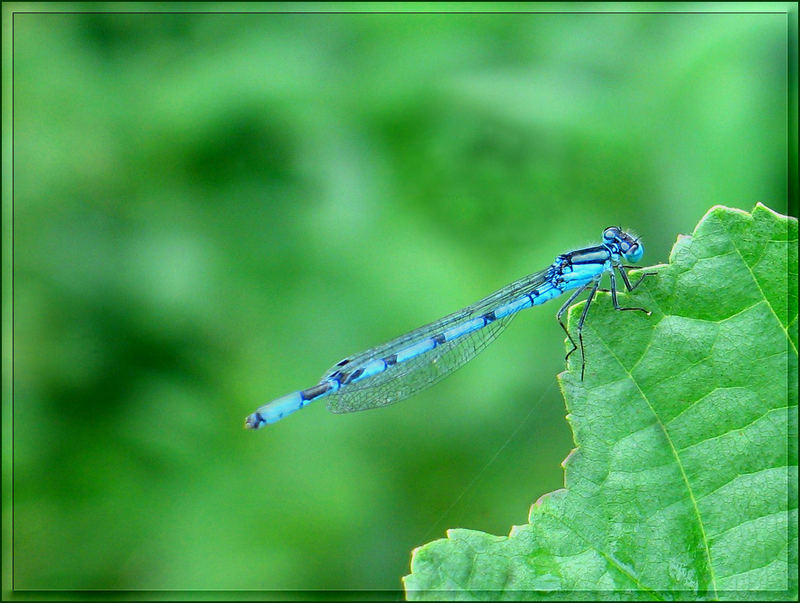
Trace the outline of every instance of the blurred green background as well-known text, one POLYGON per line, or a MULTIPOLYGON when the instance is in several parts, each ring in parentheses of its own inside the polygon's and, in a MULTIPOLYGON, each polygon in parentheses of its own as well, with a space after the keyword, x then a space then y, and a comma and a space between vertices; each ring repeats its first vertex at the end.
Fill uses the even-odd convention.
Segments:
MULTIPOLYGON (((13 18, 14 120, 14 381, 13 385, 14 587, 27 589, 400 589, 412 549, 457 526, 506 535, 540 495, 563 486, 561 462, 573 445, 555 375, 564 368, 564 336, 554 318, 558 303, 523 313, 494 345, 448 380, 398 405, 363 413, 331 415, 321 402, 259 433, 242 430, 243 416, 274 397, 312 385, 335 361, 458 309, 553 260, 557 253, 597 242, 603 227, 617 223, 644 236, 647 264, 664 263, 676 235, 689 232, 709 207, 718 203, 750 210, 758 200, 781 213, 787 210, 787 31, 785 14, 315 14, 16 14, 13 18)), ((122 10, 124 5, 4 5, 4 33, 11 33, 10 10, 122 10)), ((506 10, 577 10, 563 5, 505 5, 506 10)), ((10 525, 10 488, 3 488, 4 527, 10 525)), ((460 5, 416 5, 402 10, 463 9, 460 5)), ((5 35, 4 77, 10 77, 9 35, 5 35)), ((249 10, 293 10, 288 5, 250 5, 249 10)), ((675 10, 672 5, 635 5, 634 10, 675 10)), ((5 234, 10 234, 10 206, 5 199, 5 234)), ((194 10, 230 10, 229 5, 204 5, 194 10)), ((786 10, 782 5, 759 5, 758 10, 786 10)), ((3 455, 7 485, 11 459, 3 455)))

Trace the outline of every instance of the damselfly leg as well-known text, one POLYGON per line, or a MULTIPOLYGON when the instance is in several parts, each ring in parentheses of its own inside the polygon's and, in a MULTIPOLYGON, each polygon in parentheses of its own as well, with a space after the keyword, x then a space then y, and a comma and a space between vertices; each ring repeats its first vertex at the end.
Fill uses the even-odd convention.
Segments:
MULTIPOLYGON (((582 337, 582 329, 590 306, 596 291, 610 292, 614 309, 618 311, 641 311, 650 317, 651 311, 641 307, 621 307, 618 302, 617 295, 617 288, 615 275, 613 269, 609 271, 611 289, 599 288, 599 280, 595 284, 586 300, 585 305, 577 326, 579 345, 577 345, 560 318, 575 298, 592 283, 587 284, 570 297, 568 301, 562 306, 557 314, 557 318, 573 346, 571 350, 565 356, 566 361, 579 346, 582 354, 581 380, 584 380, 585 368, 585 355, 582 337)), ((617 265, 616 267, 628 292, 635 290, 647 276, 654 276, 655 272, 644 272, 635 283, 631 284, 626 268, 637 268, 633 266, 617 265)))
POLYGON ((562 319, 563 314, 570 306, 575 299, 588 287, 593 283, 590 281, 575 291, 559 309, 556 315, 557 320, 564 331, 573 347, 569 350, 565 356, 565 362, 570 356, 578 347, 568 330, 562 319))

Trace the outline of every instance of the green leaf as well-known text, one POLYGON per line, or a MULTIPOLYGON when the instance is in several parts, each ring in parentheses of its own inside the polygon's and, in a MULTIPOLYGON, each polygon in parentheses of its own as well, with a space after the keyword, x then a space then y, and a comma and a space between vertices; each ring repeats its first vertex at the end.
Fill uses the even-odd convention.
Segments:
MULTIPOLYGON (((759 203, 750 214, 718 205, 710 210, 690 236, 679 236, 667 264, 646 269, 657 272, 631 294, 619 296, 621 306, 644 306, 653 313, 615 312, 606 293, 592 306, 585 328, 586 380, 580 381, 580 352, 573 354, 570 370, 559 375, 576 446, 565 462, 565 488, 542 497, 532 506, 528 525, 514 526, 507 538, 464 529, 448 530, 447 537, 415 549, 405 585, 408 599, 447 598, 479 599, 564 598, 749 598, 797 598, 797 219, 780 216, 759 203)), ((582 306, 570 309, 571 332, 582 306)))

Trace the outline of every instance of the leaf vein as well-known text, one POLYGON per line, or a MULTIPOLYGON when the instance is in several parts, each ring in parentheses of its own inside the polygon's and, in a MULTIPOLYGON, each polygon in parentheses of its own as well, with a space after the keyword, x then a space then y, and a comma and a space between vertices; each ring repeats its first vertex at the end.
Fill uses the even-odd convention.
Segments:
POLYGON ((706 556, 714 597, 717 598, 717 592, 716 579, 712 562, 710 549, 708 539, 705 532, 705 528, 693 490, 678 452, 666 427, 648 398, 633 375, 624 365, 621 360, 602 338, 599 338, 602 344, 623 370, 627 373, 629 378, 638 391, 645 402, 656 419, 675 459, 691 501, 701 534, 706 556))
POLYGON ((567 528, 581 540, 587 544, 589 548, 593 550, 603 557, 609 565, 615 568, 621 573, 630 579, 639 589, 655 595, 656 591, 652 590, 641 583, 637 576, 636 576, 610 554, 605 552, 589 540, 581 531, 577 530, 561 516, 555 514, 551 512, 544 506, 541 512, 559 522, 567 528))
POLYGON ((771 413, 783 410, 788 410, 789 406, 771 408, 748 423, 743 425, 740 427, 735 427, 717 435, 694 442, 678 450, 680 452, 685 452, 695 447, 711 441, 717 440, 737 431, 742 431, 753 425, 766 417, 771 413))
MULTIPOLYGON (((723 530, 710 537, 711 539, 716 540, 727 533, 737 528, 740 528, 746 525, 768 517, 786 517, 786 510, 780 510, 775 512, 748 519, 723 530)), ((788 529, 788 523, 785 528, 788 529)))
MULTIPOLYGON (((750 266, 745 259, 742 253, 736 243, 736 238, 732 236, 729 236, 732 245, 750 274, 755 285, 758 289, 778 324, 784 333, 796 356, 798 351, 788 332, 788 328, 784 326, 771 302, 762 288, 758 279, 750 266)), ((771 238, 769 242, 773 242, 771 238)))

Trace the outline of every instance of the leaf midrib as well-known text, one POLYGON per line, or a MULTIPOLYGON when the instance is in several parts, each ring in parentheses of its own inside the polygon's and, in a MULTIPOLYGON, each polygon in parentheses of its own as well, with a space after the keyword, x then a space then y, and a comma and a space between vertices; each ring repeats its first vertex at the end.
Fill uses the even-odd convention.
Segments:
POLYGON ((625 366, 620 359, 601 337, 599 338, 602 344, 633 383, 655 418, 668 444, 679 469, 693 507, 694 512, 699 526, 705 551, 713 592, 714 599, 717 597, 717 590, 716 579, 710 553, 709 543, 706 535, 705 528, 694 493, 685 470, 679 454, 666 427, 637 381, 632 374, 625 366))

